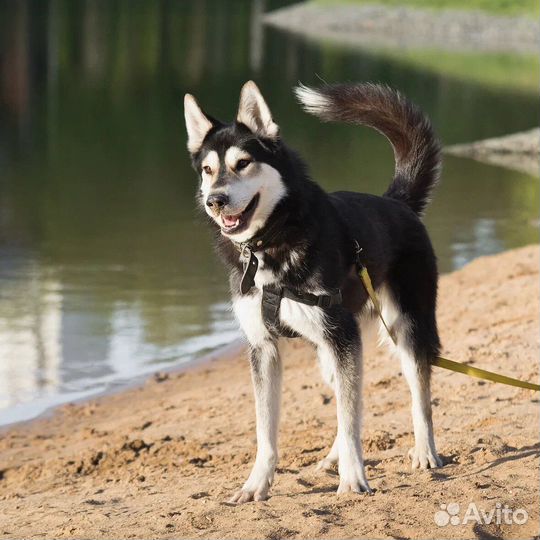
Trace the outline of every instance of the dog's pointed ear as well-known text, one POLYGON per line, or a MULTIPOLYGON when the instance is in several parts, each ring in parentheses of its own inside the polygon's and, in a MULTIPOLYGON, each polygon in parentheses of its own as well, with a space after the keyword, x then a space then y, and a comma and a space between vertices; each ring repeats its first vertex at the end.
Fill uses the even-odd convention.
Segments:
POLYGON ((279 127, 273 120, 270 110, 258 88, 253 81, 247 81, 241 89, 240 98, 240 102, 237 117, 237 122, 244 124, 254 133, 261 136, 272 139, 278 138, 279 134, 279 127))
POLYGON ((213 126, 213 124, 205 115, 192 95, 186 94, 184 98, 184 111, 188 140, 187 145, 189 152, 193 154, 199 151, 201 147, 205 137, 213 126))

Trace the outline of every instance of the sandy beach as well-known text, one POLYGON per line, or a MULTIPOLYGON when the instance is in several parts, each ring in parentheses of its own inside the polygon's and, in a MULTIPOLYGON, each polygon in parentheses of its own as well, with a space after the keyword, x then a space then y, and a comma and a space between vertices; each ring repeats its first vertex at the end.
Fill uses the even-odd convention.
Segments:
MULTIPOLYGON (((384 350, 368 344, 365 356, 363 439, 368 478, 375 494, 336 496, 338 477, 315 472, 315 464, 327 453, 335 433, 335 401, 319 376, 312 348, 298 339, 283 342, 285 372, 278 473, 268 501, 237 506, 226 502, 246 478, 255 455, 255 419, 248 363, 244 353, 205 364, 189 372, 155 375, 143 386, 78 404, 65 405, 46 418, 4 429, 0 441, 0 538, 260 538, 534 538, 538 533, 540 499, 538 490, 539 442, 539 395, 529 391, 485 382, 435 368, 433 378, 434 418, 438 447, 446 466, 432 471, 411 471, 406 454, 413 441, 408 392, 397 361, 384 350), (461 522, 470 503, 485 512, 507 507, 526 511, 529 519, 522 524, 492 518, 491 523, 461 522), (452 503, 459 503, 458 524, 437 525, 435 517, 452 503)), ((530 381, 538 381, 539 325, 539 246, 532 246, 476 260, 461 270, 441 277, 438 317, 445 356, 530 381)))

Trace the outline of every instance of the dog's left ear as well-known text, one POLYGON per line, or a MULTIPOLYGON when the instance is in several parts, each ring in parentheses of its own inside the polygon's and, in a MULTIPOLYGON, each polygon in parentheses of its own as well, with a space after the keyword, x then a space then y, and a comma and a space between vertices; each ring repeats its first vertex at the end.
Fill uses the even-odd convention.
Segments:
POLYGON ((254 133, 263 137, 273 139, 277 139, 279 135, 279 126, 273 120, 270 110, 258 88, 253 81, 249 81, 244 84, 241 91, 239 108, 237 116, 237 122, 244 124, 254 133))

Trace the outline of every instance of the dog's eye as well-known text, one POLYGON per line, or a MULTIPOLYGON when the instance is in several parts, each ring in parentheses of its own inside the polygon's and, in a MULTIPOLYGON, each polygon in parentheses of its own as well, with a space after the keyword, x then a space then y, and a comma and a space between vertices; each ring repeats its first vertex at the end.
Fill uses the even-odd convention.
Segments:
POLYGON ((212 170, 210 166, 207 165, 203 167, 204 174, 205 173, 209 175, 213 174, 212 173, 212 170))
POLYGON ((251 162, 251 160, 247 159, 240 159, 236 164, 236 168, 235 166, 236 171, 240 171, 246 168, 251 162))

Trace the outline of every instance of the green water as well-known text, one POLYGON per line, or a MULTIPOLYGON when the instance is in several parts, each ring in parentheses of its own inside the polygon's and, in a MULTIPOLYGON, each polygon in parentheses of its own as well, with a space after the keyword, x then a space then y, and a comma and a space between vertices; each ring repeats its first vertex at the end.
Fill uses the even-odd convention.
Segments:
MULTIPOLYGON (((259 13, 285 2, 229 1, 50 0, 18 1, 0 0, 0 424, 35 415, 52 403, 115 387, 143 373, 191 360, 239 335, 230 313, 226 277, 211 248, 209 236, 194 207, 195 180, 185 148, 182 102, 184 92, 194 93, 207 110, 218 117, 233 118, 242 82, 254 77, 267 98, 285 139, 306 157, 314 175, 326 188, 382 192, 392 176, 392 153, 385 139, 367 129, 323 124, 299 111, 290 90, 298 81, 374 80, 400 88, 430 114, 444 143, 462 142, 530 128, 537 123, 537 97, 527 89, 493 87, 438 73, 389 56, 313 43, 262 26, 259 13)), ((457 268, 473 258, 537 241, 538 181, 526 175, 462 159, 446 158, 442 183, 426 218, 443 272, 457 268)))

